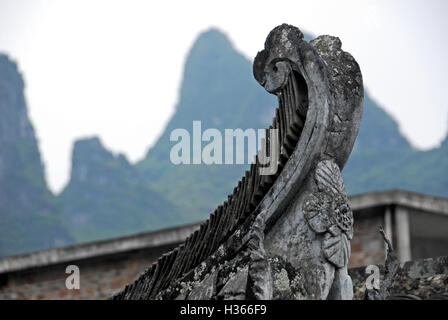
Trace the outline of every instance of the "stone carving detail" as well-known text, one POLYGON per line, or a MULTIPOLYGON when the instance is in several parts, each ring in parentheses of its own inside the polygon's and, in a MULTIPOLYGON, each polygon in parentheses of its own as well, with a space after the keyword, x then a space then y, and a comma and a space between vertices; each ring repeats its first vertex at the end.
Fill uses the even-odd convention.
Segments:
POLYGON ((325 234, 325 238, 323 242, 322 247, 324 254, 328 261, 334 264, 336 267, 341 268, 347 265, 350 254, 350 243, 346 235, 346 234, 340 232, 340 230, 334 230, 325 234))
POLYGON ((320 161, 315 171, 315 179, 319 191, 309 195, 304 202, 303 212, 306 219, 313 231, 317 233, 325 233, 322 247, 325 257, 338 268, 347 265, 350 254, 350 241, 353 236, 353 214, 348 203, 348 200, 339 167, 331 160, 320 161))
POLYGON ((269 129, 279 130, 278 144, 271 140, 270 134, 266 134, 266 149, 277 155, 277 171, 270 175, 260 174, 264 167, 258 156, 224 203, 218 206, 207 221, 181 245, 155 262, 133 283, 112 298, 117 299, 336 299, 351 299, 353 292, 351 279, 347 272, 347 264, 350 254, 350 240, 353 236, 353 215, 348 204, 341 172, 350 154, 356 138, 361 120, 363 100, 363 87, 360 69, 353 57, 342 49, 341 41, 337 37, 321 36, 307 43, 298 28, 284 24, 272 29, 266 40, 264 50, 260 51, 254 61, 253 68, 254 77, 266 90, 278 97, 278 106, 269 129))

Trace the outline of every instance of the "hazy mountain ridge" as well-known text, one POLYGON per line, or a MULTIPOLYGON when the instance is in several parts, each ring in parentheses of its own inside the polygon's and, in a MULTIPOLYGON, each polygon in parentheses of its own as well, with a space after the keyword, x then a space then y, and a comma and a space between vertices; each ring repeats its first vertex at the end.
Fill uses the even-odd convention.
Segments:
POLYGON ((175 224, 179 211, 176 206, 164 199, 162 195, 153 190, 142 180, 135 167, 130 164, 124 155, 115 156, 105 149, 98 138, 91 138, 77 141, 74 146, 72 158, 72 171, 70 181, 59 197, 63 204, 62 211, 62 216, 69 226, 77 241, 89 241, 108 238, 170 226, 175 224))
MULTIPOLYGON (((173 165, 170 161, 170 149, 176 143, 169 140, 171 130, 184 127, 192 134, 192 121, 201 119, 202 131, 208 128, 226 129, 266 128, 271 122, 277 102, 275 97, 269 94, 253 79, 251 62, 237 52, 224 34, 212 29, 200 35, 188 55, 177 109, 159 139, 139 164, 131 165, 123 155, 115 156, 104 148, 98 138, 83 139, 74 143, 71 179, 64 191, 55 199, 48 190, 43 175, 43 169, 33 130, 26 115, 26 107, 23 100, 23 82, 20 75, 13 77, 14 72, 4 67, 4 57, 0 56, 0 177, 0 255, 36 250, 47 246, 102 239, 196 221, 204 219, 232 192, 248 165, 173 165), (15 213, 17 208, 28 213, 22 218, 15 213), (30 201, 27 196, 35 197, 30 201)), ((425 152, 414 150, 405 137, 400 134, 397 123, 366 94, 364 116, 354 150, 343 172, 348 193, 353 194, 382 189, 397 188, 448 197, 448 137, 440 147, 425 152)))
POLYGON ((23 92, 24 88, 24 82, 15 62, 11 61, 7 56, 0 54, 0 210, 0 256, 21 253, 26 251, 39 250, 51 247, 64 245, 73 242, 73 238, 65 228, 59 214, 61 205, 48 189, 44 177, 44 171, 33 127, 29 120, 23 92))
POLYGON ((448 197, 448 135, 440 147, 425 151, 420 151, 413 148, 406 138, 402 136, 397 123, 365 93, 364 113, 359 134, 353 151, 343 172, 346 187, 349 194, 357 194, 371 191, 398 188, 437 196, 448 197))

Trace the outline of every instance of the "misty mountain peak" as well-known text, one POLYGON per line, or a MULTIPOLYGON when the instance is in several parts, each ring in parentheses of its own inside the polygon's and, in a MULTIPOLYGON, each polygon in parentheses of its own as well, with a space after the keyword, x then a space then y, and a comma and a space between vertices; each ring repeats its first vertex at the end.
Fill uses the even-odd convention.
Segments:
POLYGON ((0 74, 3 74, 2 75, 1 79, 3 80, 7 79, 10 86, 14 87, 18 91, 24 88, 24 82, 21 74, 20 73, 16 62, 12 60, 5 54, 0 53, 0 74))
POLYGON ((121 154, 115 155, 104 147, 101 141, 98 137, 92 137, 83 139, 77 140, 74 145, 72 157, 72 176, 71 181, 85 182, 95 180, 98 182, 109 180, 105 177, 110 177, 110 173, 120 169, 124 172, 134 174, 134 170, 124 155, 121 154))
POLYGON ((60 220, 57 202, 53 195, 48 191, 44 176, 44 169, 33 127, 29 119, 24 94, 24 82, 16 63, 4 54, 0 54, 0 216, 2 221, 10 221, 0 231, 0 256, 20 253, 32 250, 39 250, 69 243, 72 239, 60 220))
POLYGON ((217 28, 213 27, 201 33, 200 33, 196 40, 190 53, 190 57, 196 50, 200 50, 203 55, 205 53, 210 54, 218 54, 227 53, 234 50, 233 46, 228 37, 225 33, 217 28))

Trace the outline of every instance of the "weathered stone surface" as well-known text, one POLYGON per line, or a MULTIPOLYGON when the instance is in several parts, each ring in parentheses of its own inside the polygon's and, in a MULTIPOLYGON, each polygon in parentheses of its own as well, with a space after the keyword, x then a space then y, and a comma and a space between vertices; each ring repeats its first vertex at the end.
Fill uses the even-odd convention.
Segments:
POLYGON ((246 267, 241 270, 237 271, 237 273, 230 276, 230 278, 218 294, 218 298, 226 300, 244 300, 246 297, 247 286, 248 280, 248 268, 246 267))
POLYGON ((186 298, 191 299, 215 299, 219 295, 225 298, 272 299, 350 299, 352 294, 347 264, 350 253, 350 240, 353 236, 353 216, 347 200, 341 172, 353 147, 359 127, 362 113, 363 89, 361 72, 355 60, 341 49, 341 42, 336 37, 322 36, 308 43, 298 28, 284 24, 273 29, 266 40, 265 47, 256 57, 254 63, 254 77, 265 89, 278 97, 279 104, 270 129, 278 129, 278 142, 266 134, 266 149, 277 155, 277 171, 264 174, 264 166, 258 159, 265 159, 260 155, 225 202, 211 216, 185 243, 169 256, 159 259, 149 286, 143 287, 137 284, 146 282, 141 278, 114 298, 118 299, 141 296, 164 299, 186 298), (245 294, 241 293, 244 281, 248 283, 245 294), (247 281, 244 275, 247 268, 247 281))
MULTIPOLYGON (((406 262, 400 266, 390 291, 390 295, 389 299, 411 299, 413 295, 417 299, 448 299, 448 257, 439 257, 406 262)), ((364 299, 366 290, 365 284, 368 276, 365 267, 359 267, 348 270, 353 280, 354 292, 354 299, 364 299)), ((380 272, 380 285, 384 278, 384 265, 378 265, 380 272)))
POLYGON ((216 287, 217 273, 215 272, 206 277, 206 278, 195 287, 188 296, 187 300, 208 300, 212 298, 216 293, 216 287))
POLYGON ((332 300, 353 300, 353 285, 351 277, 348 274, 347 268, 341 268, 336 270, 334 280, 327 299, 332 300))

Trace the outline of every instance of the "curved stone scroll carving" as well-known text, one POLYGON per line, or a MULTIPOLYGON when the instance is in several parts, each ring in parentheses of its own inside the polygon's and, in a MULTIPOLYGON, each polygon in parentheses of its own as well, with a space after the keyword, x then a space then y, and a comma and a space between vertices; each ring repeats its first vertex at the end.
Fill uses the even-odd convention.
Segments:
POLYGON ((351 281, 346 271, 350 248, 349 241, 353 236, 353 216, 348 204, 340 171, 344 167, 356 139, 362 114, 363 94, 362 76, 358 65, 351 55, 343 50, 339 39, 331 36, 321 36, 309 42, 305 41, 302 33, 298 28, 284 24, 273 29, 267 37, 264 48, 254 60, 253 71, 255 79, 269 92, 277 96, 278 106, 269 129, 278 129, 278 144, 270 140, 270 135, 266 133, 266 149, 275 144, 278 170, 271 174, 261 174, 264 167, 258 156, 224 203, 218 206, 207 221, 180 246, 160 258, 132 284, 112 298, 116 299, 194 299, 243 298, 266 299, 286 297, 297 299, 351 299, 351 281))
MULTIPOLYGON (((358 65, 350 54, 342 50, 342 44, 338 38, 330 36, 321 36, 307 43, 298 29, 288 25, 281 25, 272 30, 266 41, 264 50, 258 53, 254 63, 254 75, 258 82, 269 92, 278 96, 280 105, 286 95, 306 97, 300 101, 307 101, 307 109, 304 127, 297 146, 282 173, 288 182, 284 184, 284 189, 276 188, 271 196, 275 198, 266 215, 267 224, 265 249, 271 257, 280 259, 294 271, 288 272, 302 279, 305 294, 299 297, 306 299, 350 299, 353 294, 350 278, 347 273, 347 265, 350 255, 350 240, 353 236, 353 214, 348 203, 341 172, 352 150, 358 131, 362 114, 363 94, 362 76, 358 65), (296 95, 295 87, 302 87, 296 95), (288 164, 298 164, 289 168, 288 164), (305 141, 305 133, 309 133, 305 141), (293 88, 291 95, 289 87, 293 88)), ((296 293, 283 292, 283 296, 298 297, 296 293)), ((295 110, 303 110, 300 104, 295 104, 295 110)), ((282 277, 274 274, 273 278, 282 277)))

